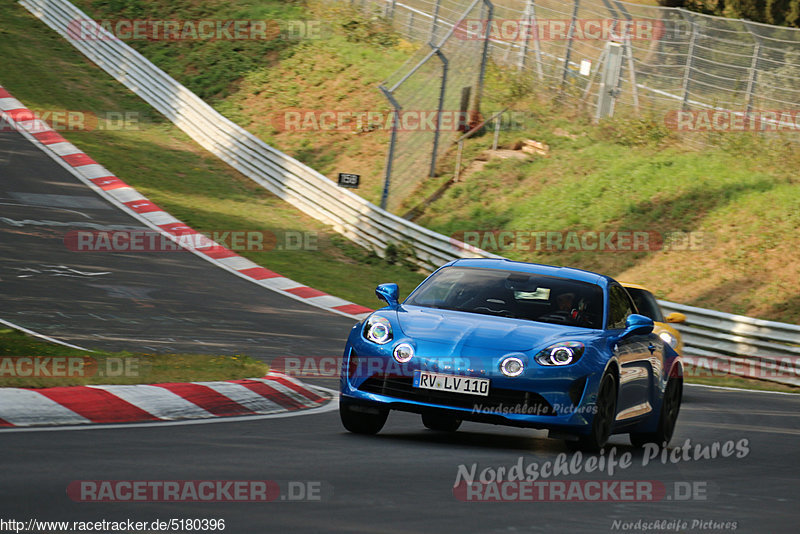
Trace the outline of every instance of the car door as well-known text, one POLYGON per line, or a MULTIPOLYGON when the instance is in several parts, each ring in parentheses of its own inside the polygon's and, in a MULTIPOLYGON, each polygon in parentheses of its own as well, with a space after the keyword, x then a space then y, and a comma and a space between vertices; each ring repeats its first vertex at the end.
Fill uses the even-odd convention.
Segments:
MULTIPOLYGON (((618 342, 613 348, 620 365, 620 377, 617 412, 617 420, 621 421, 649 413, 652 409, 651 400, 651 394, 653 370, 653 360, 658 347, 654 344, 657 337, 653 334, 630 336, 618 342)), ((627 292, 620 285, 612 285, 609 289, 609 329, 621 332, 625 327, 625 321, 629 315, 636 312, 636 308, 627 292)))

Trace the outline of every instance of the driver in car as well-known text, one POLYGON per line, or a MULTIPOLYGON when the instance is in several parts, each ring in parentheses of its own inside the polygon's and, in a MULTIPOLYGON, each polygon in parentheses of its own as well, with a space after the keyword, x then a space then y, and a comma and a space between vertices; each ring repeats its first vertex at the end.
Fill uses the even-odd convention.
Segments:
POLYGON ((569 312, 573 311, 573 304, 575 300, 575 293, 565 293, 557 296, 557 302, 559 311, 564 311, 569 312))

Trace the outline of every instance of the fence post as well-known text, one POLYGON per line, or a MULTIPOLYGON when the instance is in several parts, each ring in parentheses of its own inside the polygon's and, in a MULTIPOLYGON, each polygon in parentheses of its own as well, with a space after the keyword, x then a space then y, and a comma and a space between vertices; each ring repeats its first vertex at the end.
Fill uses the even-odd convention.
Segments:
POLYGON ((750 26, 746 21, 742 21, 754 40, 754 45, 753 56, 750 68, 749 73, 746 91, 746 112, 749 113, 752 111, 755 88, 757 82, 758 74, 757 66, 760 58, 761 40, 759 36, 750 30, 750 26))
POLYGON ((693 68, 693 61, 697 36, 697 29, 692 15, 687 12, 680 10, 681 15, 689 21, 691 25, 692 31, 690 38, 689 47, 687 53, 687 57, 682 86, 682 107, 684 110, 688 108, 691 73, 691 69, 693 68))
MULTIPOLYGON (((635 112, 638 115, 640 111, 638 89, 636 82, 635 64, 633 59, 631 42, 629 33, 629 29, 626 29, 625 40, 624 39, 625 46, 625 50, 627 54, 628 66, 631 88, 635 112)), ((622 77, 620 77, 618 89, 621 91, 622 77)))
POLYGON ((430 39, 429 39, 431 46, 435 45, 434 41, 436 33, 441 2, 441 0, 436 0, 434 10, 432 21, 430 39))
POLYGON ((460 174, 462 158, 463 143, 463 139, 458 142, 457 148, 456 165, 454 173, 454 177, 453 181, 458 183, 460 174))
POLYGON ((527 35, 523 42, 518 63, 518 70, 524 69, 528 50, 528 39, 532 37, 534 45, 534 50, 537 74, 540 81, 544 79, 542 64, 542 57, 539 39, 538 28, 536 21, 536 17, 534 0, 527 0, 526 11, 526 22, 531 33, 527 35))
POLYGON ((396 0, 391 0, 391 2, 388 8, 389 12, 387 17, 394 21, 394 17, 396 5, 396 0))
POLYGON ((391 134, 389 148, 387 155, 387 160, 385 170, 384 187, 382 193, 381 201, 380 205, 381 209, 386 210, 389 193, 395 145, 396 143, 399 114, 401 107, 390 90, 386 89, 382 84, 379 88, 390 102, 394 108, 393 113, 392 129, 391 134))
POLYGON ((435 177, 436 166, 440 132, 442 127, 442 117, 447 81, 447 77, 449 64, 447 59, 438 47, 435 51, 436 56, 442 61, 442 76, 439 96, 437 118, 437 126, 434 135, 434 140, 429 175, 431 178, 435 177))
POLYGON ((608 41, 606 45, 607 52, 604 66, 601 75, 601 79, 598 94, 598 101, 596 113, 596 119, 608 117, 613 115, 615 101, 617 94, 618 81, 621 75, 621 71, 623 48, 619 43, 608 41))
POLYGON ((484 83, 486 66, 488 61, 489 31, 493 17, 493 4, 488 0, 483 0, 483 5, 487 10, 485 29, 482 37, 483 45, 481 55, 481 59, 475 97, 475 104, 472 108, 478 113, 480 109, 480 102, 484 83))
POLYGON ((587 100, 590 94, 591 89, 594 82, 594 79, 601 70, 605 63, 608 52, 607 46, 603 48, 603 49, 596 63, 592 66, 585 89, 583 95, 583 100, 587 100))
POLYGON ((493 142, 492 147, 492 151, 496 151, 497 149, 499 137, 500 127, 500 115, 498 115, 495 120, 495 128, 493 142))
POLYGON ((576 24, 577 14, 580 0, 574 0, 574 4, 568 34, 568 40, 567 49, 565 53, 564 63, 560 88, 563 91, 566 81, 569 66, 572 47, 575 24, 576 24))

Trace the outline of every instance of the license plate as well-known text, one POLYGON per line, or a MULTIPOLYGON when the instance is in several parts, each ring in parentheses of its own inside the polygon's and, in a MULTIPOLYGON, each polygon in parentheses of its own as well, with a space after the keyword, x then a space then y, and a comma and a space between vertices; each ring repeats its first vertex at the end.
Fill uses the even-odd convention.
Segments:
POLYGON ((488 379, 466 377, 435 373, 416 370, 414 374, 413 386, 419 388, 484 396, 488 396, 490 380, 488 379))

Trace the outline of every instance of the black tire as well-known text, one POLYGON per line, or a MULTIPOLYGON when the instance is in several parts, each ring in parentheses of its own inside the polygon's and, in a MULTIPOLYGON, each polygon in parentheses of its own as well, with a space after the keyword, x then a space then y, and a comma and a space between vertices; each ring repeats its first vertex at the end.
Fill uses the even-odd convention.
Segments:
POLYGON ((388 410, 370 406, 366 406, 355 403, 344 401, 340 401, 339 408, 340 418, 343 425, 347 430, 353 433, 371 435, 377 434, 383 428, 388 416, 388 410))
POLYGON ((660 447, 668 445, 672 438, 680 409, 682 398, 682 378, 678 377, 671 377, 668 381, 665 391, 657 429, 655 432, 645 433, 630 433, 630 441, 636 447, 642 447, 646 444, 653 443, 660 447))
POLYGON ((463 421, 457 418, 453 415, 442 413, 427 412, 422 414, 422 421, 425 427, 431 430, 445 432, 453 432, 457 431, 463 421))
POLYGON ((617 394, 617 387, 615 377, 610 373, 605 373, 602 378, 598 390, 596 404, 597 410, 593 418, 590 434, 579 436, 578 440, 566 442, 570 448, 581 450, 587 452, 596 452, 605 446, 611 434, 612 428, 616 418, 617 394))

